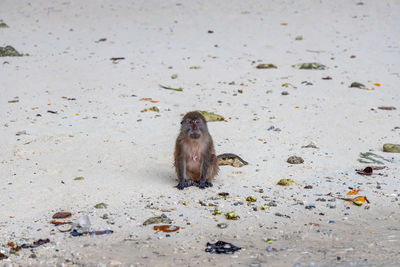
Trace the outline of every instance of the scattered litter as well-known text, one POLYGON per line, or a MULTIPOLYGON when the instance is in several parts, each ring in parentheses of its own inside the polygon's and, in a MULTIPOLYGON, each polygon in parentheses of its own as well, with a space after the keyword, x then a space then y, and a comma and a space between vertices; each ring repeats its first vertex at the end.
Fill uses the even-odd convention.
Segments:
POLYGON ((307 185, 303 188, 306 189, 312 189, 313 188, 312 185, 307 185))
POLYGON ((364 84, 357 82, 352 82, 350 86, 351 89, 352 87, 366 90, 375 90, 372 88, 367 88, 364 84))
POLYGON ((172 76, 171 74, 171 79, 177 79, 178 78, 178 74, 173 74, 172 76))
POLYGON ((150 98, 141 98, 140 101, 148 101, 152 103, 157 103, 160 101, 154 100, 153 100, 150 98))
POLYGON ((228 227, 228 224, 226 223, 218 223, 217 226, 218 227, 221 229, 224 229, 228 227))
POLYGON ((71 217, 72 214, 69 212, 59 212, 55 213, 52 217, 54 219, 62 219, 71 217))
POLYGON ((225 154, 218 155, 218 165, 220 166, 229 165, 237 168, 242 167, 245 165, 248 165, 248 162, 245 161, 240 157, 234 154, 230 153, 223 153, 225 154))
POLYGON ((378 109, 385 110, 396 110, 396 107, 392 106, 379 106, 378 109))
POLYGON ((302 81, 301 84, 308 86, 313 85, 313 83, 306 81, 302 81))
POLYGON ((159 108, 155 106, 141 110, 141 112, 145 112, 150 111, 155 112, 159 112, 159 108))
POLYGON ((267 205, 261 205, 260 209, 263 210, 268 210, 269 208, 269 206, 267 205))
POLYGON ((106 209, 108 205, 105 203, 102 202, 97 204, 94 206, 96 209, 106 209))
POLYGON ((159 86, 164 89, 176 91, 183 91, 183 88, 175 88, 164 86, 160 84, 159 86))
POLYGON ((27 134, 26 130, 21 130, 23 131, 18 131, 16 134, 16 136, 25 135, 27 134))
POLYGON ((118 61, 125 60, 125 57, 113 57, 109 59, 113 62, 112 63, 116 64, 120 62, 118 61))
POLYGON ((383 151, 385 152, 396 153, 400 153, 400 144, 392 144, 388 143, 383 145, 383 151))
POLYGON ((355 190, 353 189, 346 194, 348 195, 355 195, 359 193, 361 191, 359 190, 355 190))
POLYGON ((107 40, 107 38, 101 38, 98 40, 94 42, 97 43, 108 41, 107 40))
POLYGON ((301 69, 316 70, 325 70, 326 68, 326 66, 318 63, 302 63, 298 64, 292 65, 293 68, 301 69))
POLYGON ((369 176, 372 175, 373 171, 373 169, 371 167, 367 167, 365 168, 361 171, 357 171, 357 173, 361 175, 365 175, 369 176))
POLYGON ((312 140, 308 145, 300 147, 303 148, 313 148, 317 149, 318 148, 314 142, 312 140))
POLYGON ((298 185, 298 183, 291 179, 282 179, 278 181, 277 185, 285 186, 298 185))
POLYGON ((20 101, 17 99, 12 99, 14 100, 9 100, 8 103, 17 103, 20 101))
POLYGON ((217 209, 214 209, 213 214, 214 215, 219 215, 223 213, 219 210, 217 209))
POLYGON ((246 199, 247 202, 256 202, 257 200, 257 198, 253 196, 248 196, 246 199))
POLYGON ((207 122, 220 121, 224 121, 225 119, 224 117, 218 114, 213 113, 211 112, 196 110, 198 112, 205 117, 205 118, 207 122))
POLYGON ((57 111, 47 110, 48 113, 54 114, 58 114, 58 112, 57 111))
POLYGON ((172 224, 172 220, 167 217, 166 215, 161 215, 163 216, 158 216, 152 217, 146 220, 143 224, 143 225, 158 224, 172 224))
POLYGON ((323 80, 331 80, 333 79, 329 76, 325 76, 327 77, 322 77, 323 80))
POLYGON ((218 241, 214 244, 210 243, 207 243, 207 247, 206 247, 205 251, 210 253, 213 254, 232 254, 237 251, 241 249, 241 248, 234 245, 233 244, 222 241, 218 241))
POLYGON ((352 199, 348 198, 338 198, 345 201, 351 202, 356 205, 359 206, 363 205, 363 203, 367 202, 368 204, 370 203, 368 199, 367 200, 366 196, 359 196, 357 197, 352 199))
POLYGON ((259 64, 255 67, 258 69, 278 69, 276 68, 278 67, 273 64, 259 64))
POLYGON ((288 163, 293 164, 300 164, 304 163, 304 161, 301 157, 295 156, 290 156, 287 160, 288 163))
POLYGON ((77 177, 73 179, 77 181, 84 180, 84 177, 77 177))
POLYGON ((61 225, 71 224, 73 223, 69 221, 65 222, 58 221, 52 220, 50 223, 56 226, 61 225))
POLYGON ((153 227, 154 230, 158 232, 160 231, 165 232, 174 232, 179 230, 180 228, 181 227, 170 225, 157 225, 153 227))
POLYGON ((310 210, 316 208, 316 206, 314 205, 307 205, 306 204, 305 209, 309 209, 310 210))
POLYGON ((240 216, 235 214, 235 212, 233 211, 231 212, 229 212, 225 214, 226 218, 229 220, 236 220, 240 219, 240 216))

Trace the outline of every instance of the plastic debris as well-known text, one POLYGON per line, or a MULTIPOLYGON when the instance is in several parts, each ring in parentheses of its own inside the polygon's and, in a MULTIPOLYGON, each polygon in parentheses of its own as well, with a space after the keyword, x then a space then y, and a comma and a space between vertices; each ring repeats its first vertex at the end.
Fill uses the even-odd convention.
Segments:
POLYGON ((207 243, 207 247, 206 247, 205 251, 210 253, 213 254, 232 254, 237 251, 241 249, 241 248, 234 245, 230 243, 222 241, 218 241, 214 244, 210 243, 207 243))

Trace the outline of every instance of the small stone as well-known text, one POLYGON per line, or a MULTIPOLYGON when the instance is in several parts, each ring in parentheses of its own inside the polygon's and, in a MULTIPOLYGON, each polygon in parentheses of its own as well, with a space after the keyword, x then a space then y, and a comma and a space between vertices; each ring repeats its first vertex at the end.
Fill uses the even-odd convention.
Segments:
POLYGON ((292 179, 282 179, 278 181, 277 185, 286 186, 296 185, 299 184, 292 179))
POLYGON ((294 39, 298 41, 303 40, 303 37, 302 36, 298 36, 294 39))
POLYGON ((388 143, 383 145, 383 151, 385 152, 396 153, 400 153, 400 144, 392 144, 388 143))
POLYGON ((216 225, 218 226, 217 227, 221 228, 219 229, 224 229, 228 227, 228 224, 226 223, 220 223, 216 225))
POLYGON ((106 209, 108 205, 107 204, 102 202, 103 203, 99 203, 94 206, 96 209, 106 209))
POLYGON ((178 74, 173 74, 172 76, 171 74, 171 79, 177 79, 178 78, 178 74))
POLYGON ((289 95, 289 92, 287 91, 283 91, 282 90, 281 95, 289 95))
POLYGON ((287 160, 288 163, 293 164, 300 164, 304 163, 304 161, 301 157, 295 156, 290 156, 287 160))

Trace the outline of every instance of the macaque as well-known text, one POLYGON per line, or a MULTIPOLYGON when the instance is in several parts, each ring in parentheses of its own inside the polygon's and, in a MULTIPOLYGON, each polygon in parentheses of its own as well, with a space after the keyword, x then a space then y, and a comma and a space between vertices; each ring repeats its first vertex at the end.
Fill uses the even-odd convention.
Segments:
POLYGON ((178 184, 176 187, 181 190, 187 187, 195 185, 202 189, 213 186, 212 181, 218 173, 219 169, 218 164, 218 160, 216 155, 212 138, 208 130, 206 119, 198 112, 189 112, 182 118, 180 132, 176 140, 174 159, 174 164, 178 178, 178 184))

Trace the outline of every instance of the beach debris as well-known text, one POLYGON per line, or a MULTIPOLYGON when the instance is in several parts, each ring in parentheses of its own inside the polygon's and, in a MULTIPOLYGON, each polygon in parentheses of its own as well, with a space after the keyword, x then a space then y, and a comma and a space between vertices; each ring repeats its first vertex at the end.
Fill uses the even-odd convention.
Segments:
POLYGON ((300 36, 296 36, 295 39, 295 40, 299 41, 304 39, 303 38, 300 34, 300 36))
POLYGON ((140 101, 148 101, 152 103, 157 103, 160 101, 154 100, 151 99, 153 98, 141 98, 140 101))
POLYGON ((279 132, 281 131, 281 129, 276 127, 273 125, 271 125, 267 130, 267 131, 271 131, 271 130, 279 132))
POLYGON ((9 28, 9 26, 2 20, 0 20, 0 28, 9 28))
POLYGON ((299 184, 292 179, 280 179, 277 184, 277 185, 286 186, 297 185, 299 184))
POLYGON ((43 245, 50 242, 51 241, 47 238, 48 239, 40 239, 34 242, 33 241, 33 246, 36 247, 43 245))
POLYGON ((84 177, 80 176, 82 177, 77 177, 73 179, 76 181, 84 180, 84 177))
POLYGON ((143 225, 158 224, 172 224, 172 220, 167 217, 167 216, 163 214, 164 215, 152 217, 147 219, 143 224, 143 225))
POLYGON ((97 43, 108 41, 107 40, 107 38, 101 38, 98 40, 94 42, 97 43))
POLYGON ((264 204, 265 205, 261 205, 260 209, 263 210, 268 210, 270 207, 269 206, 264 204))
POLYGON ((396 107, 392 106, 379 106, 378 109, 385 110, 396 110, 396 107))
POLYGON ((232 211, 225 214, 225 215, 228 220, 236 220, 240 219, 240 216, 235 214, 235 213, 236 212, 232 211))
POLYGON ((259 189, 258 192, 259 193, 264 193, 264 190, 263 189, 259 189))
POLYGON ((25 135, 27 134, 26 130, 21 130, 23 131, 19 131, 14 135, 18 136, 25 135))
POLYGON ((228 225, 227 223, 219 223, 218 222, 217 227, 221 229, 225 229, 229 226, 228 225))
POLYGON ((207 242, 207 245, 205 251, 206 252, 213 254, 232 254, 237 251, 241 249, 241 248, 234 245, 230 243, 222 241, 218 241, 214 244, 210 243, 207 242))
POLYGON ((383 160, 387 162, 390 162, 390 160, 386 159, 385 158, 381 156, 371 152, 367 152, 363 153, 360 152, 358 161, 361 163, 374 164, 384 164, 384 162, 380 161, 381 160, 383 160), (378 160, 379 158, 380 160, 378 160))
POLYGON ((313 63, 303 63, 292 65, 293 68, 300 69, 317 70, 325 70, 326 68, 326 66, 319 63, 315 63, 315 62, 313 63))
POLYGON ((105 203, 102 202, 97 204, 94 206, 94 208, 99 209, 106 209, 108 205, 105 203))
POLYGON ((253 196, 248 196, 246 199, 247 202, 256 202, 257 200, 257 198, 253 196))
POLYGON ((320 226, 320 224, 312 222, 308 222, 310 223, 307 225, 318 227, 320 226))
POLYGON ((47 110, 48 113, 54 114, 58 114, 58 112, 56 111, 51 110, 47 110))
POLYGON ((218 165, 220 166, 229 165, 238 168, 245 166, 243 165, 248 165, 248 162, 245 161, 240 157, 234 154, 230 153, 223 153, 225 154, 218 155, 218 165))
POLYGON ((229 193, 225 192, 221 192, 217 194, 222 198, 220 199, 226 199, 227 197, 228 195, 229 197, 229 193))
POLYGON ((372 167, 367 167, 365 168, 361 171, 357 171, 357 173, 361 175, 365 175, 369 176, 372 175, 373 171, 372 167))
POLYGON ((178 74, 173 74, 173 76, 172 74, 170 78, 173 79, 177 79, 178 78, 178 74))
POLYGON ((331 80, 333 79, 329 76, 325 76, 327 77, 322 77, 323 80, 331 80))
POLYGON ((50 220, 50 223, 56 226, 70 224, 72 224, 72 222, 68 221, 64 222, 52 220, 51 222, 50 220))
POLYGON ((356 195, 360 192, 359 188, 358 190, 353 189, 351 190, 346 194, 349 195, 356 195))
POLYGON ((274 215, 278 217, 281 217, 290 219, 291 217, 288 215, 277 212, 274 214, 274 215))
POLYGON ((345 201, 351 202, 356 205, 359 206, 363 205, 366 201, 369 204, 370 203, 366 196, 359 196, 352 199, 350 198, 338 198, 345 201))
POLYGON ((293 85, 289 83, 283 83, 281 86, 286 88, 293 87, 293 85))
POLYGON ((311 189, 314 187, 311 185, 308 185, 304 186, 304 189, 311 189))
POLYGON ((118 64, 121 60, 125 60, 125 57, 113 57, 109 59, 111 60, 113 64, 118 64))
POLYGON ((69 212, 59 212, 55 213, 52 217, 54 219, 62 219, 71 217, 73 215, 69 212))
POLYGON ((313 85, 313 83, 306 81, 302 81, 301 84, 308 86, 313 85))
POLYGON ((283 91, 282 90, 281 95, 289 95, 289 92, 287 91, 283 91))
POLYGON ((214 215, 219 215, 223 213, 219 210, 217 209, 214 209, 213 214, 214 215))
POLYGON ((96 236, 99 235, 104 235, 113 233, 113 231, 111 230, 92 230, 90 221, 88 215, 84 215, 79 218, 77 222, 72 225, 70 234, 75 237, 77 236, 88 235, 96 236))
POLYGON ((195 110, 205 117, 206 121, 209 122, 220 121, 224 121, 225 119, 224 117, 218 114, 216 114, 212 112, 203 111, 199 110, 195 110))
POLYGON ((84 234, 88 234, 93 236, 102 235, 112 234, 115 231, 111 230, 98 230, 94 231, 91 231, 84 234))
POLYGON ((8 258, 8 256, 0 252, 0 260, 3 260, 8 258))
POLYGON ((179 91, 183 91, 183 88, 174 88, 165 86, 160 84, 159 86, 164 89, 168 90, 179 91))
POLYGON ((305 209, 309 209, 310 210, 316 208, 316 206, 314 205, 307 205, 306 204, 305 209))
POLYGON ((393 144, 387 143, 383 145, 383 151, 385 152, 396 153, 400 153, 400 144, 393 144))
POLYGON ((350 88, 357 88, 365 90, 375 90, 372 88, 367 88, 364 84, 357 82, 352 82, 350 86, 350 88))
POLYGON ((8 103, 18 103, 19 101, 19 99, 12 99, 14 100, 9 100, 8 103))
POLYGON ((382 86, 381 85, 381 83, 374 83, 372 84, 378 87, 382 86))
POLYGON ((141 110, 141 112, 145 112, 150 111, 155 112, 159 112, 159 108, 155 106, 141 110))
POLYGON ((273 64, 259 64, 255 67, 258 69, 278 69, 276 68, 278 67, 273 64))
POLYGON ((77 99, 72 97, 71 99, 70 97, 62 96, 62 99, 70 101, 74 101, 77 99))
POLYGON ((155 225, 157 226, 153 226, 153 229, 158 232, 160 231, 165 232, 174 232, 179 230, 180 228, 179 226, 169 225, 155 225))
POLYGON ((0 45, 0 57, 19 57, 24 55, 20 53, 15 49, 15 48, 9 45, 8 46, 2 47, 0 45))
POLYGON ((288 163, 293 164, 300 164, 304 163, 304 161, 301 157, 295 156, 290 156, 287 160, 288 163))
POLYGON ((315 143, 316 142, 311 141, 308 145, 300 147, 303 148, 313 148, 317 149, 318 148, 315 143))

